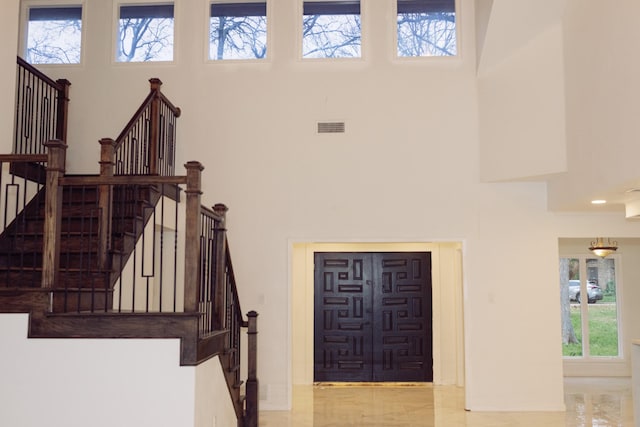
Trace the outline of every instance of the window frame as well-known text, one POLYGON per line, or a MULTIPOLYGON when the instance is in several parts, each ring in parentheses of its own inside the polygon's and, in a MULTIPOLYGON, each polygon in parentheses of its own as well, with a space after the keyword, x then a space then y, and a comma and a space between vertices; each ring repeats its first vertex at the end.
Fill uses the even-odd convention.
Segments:
POLYGON ((70 63, 38 63, 37 65, 41 67, 73 67, 82 66, 84 62, 84 51, 86 36, 85 13, 86 15, 86 0, 57 0, 53 2, 45 0, 29 0, 21 2, 20 6, 19 33, 18 47, 19 55, 26 60, 28 45, 28 34, 30 18, 30 10, 33 8, 42 9, 49 8, 56 9, 60 8, 81 7, 80 53, 79 62, 70 63))
POLYGON ((392 22, 393 32, 393 42, 392 46, 393 50, 392 56, 395 61, 405 62, 448 62, 461 60, 462 56, 462 42, 461 33, 462 27, 461 22, 463 18, 461 0, 454 0, 456 48, 456 55, 445 55, 439 56, 435 55, 423 56, 402 56, 398 55, 398 25, 397 21, 398 15, 398 1, 408 1, 406 0, 393 0, 392 14, 393 24, 392 22))
MULTIPOLYGON (((272 6, 272 0, 209 0, 205 2, 206 5, 205 22, 204 26, 205 30, 204 57, 207 64, 227 64, 232 63, 253 64, 262 64, 271 62, 273 57, 272 28, 271 22, 272 12, 271 10, 272 6), (265 3, 266 33, 266 54, 264 58, 230 59, 210 59, 210 48, 211 44, 210 37, 210 22, 212 15, 212 5, 217 4, 224 4, 228 5, 237 4, 237 9, 242 9, 242 6, 255 3, 265 3)), ((249 17, 254 15, 245 15, 249 17)))
MULTIPOLYGON (((300 62, 332 62, 336 61, 357 62, 365 60, 366 28, 366 1, 360 0, 299 0, 298 15, 297 57, 300 62), (347 9, 355 7, 356 3, 359 10, 360 22, 360 55, 356 57, 305 57, 303 52, 304 44, 303 35, 304 37, 304 28, 303 24, 305 15, 305 3, 311 4, 316 3, 316 5, 309 7, 330 8, 332 5, 337 7, 336 12, 341 8, 347 9), (334 3, 344 3, 344 5, 338 6, 334 3)), ((325 13, 328 15, 331 13, 325 13)))
POLYGON ((126 0, 124 1, 117 1, 113 3, 112 23, 111 58, 111 63, 116 66, 159 66, 177 64, 179 52, 178 46, 179 34, 179 12, 180 8, 176 4, 176 0, 157 1, 149 0, 126 0), (120 13, 122 7, 144 7, 147 6, 151 7, 156 6, 173 6, 173 27, 172 60, 142 61, 119 61, 118 58, 119 51, 118 46, 118 42, 120 27, 120 13))
MULTIPOLYGON (((582 355, 578 356, 562 356, 564 363, 621 363, 626 361, 626 356, 624 352, 624 328, 622 310, 623 292, 622 275, 622 259, 621 254, 613 254, 606 257, 614 260, 614 264, 616 291, 617 342, 618 350, 618 354, 614 356, 592 356, 590 349, 589 312, 589 304, 587 299, 582 298, 580 305, 580 318, 582 330, 582 355)), ((588 272, 587 269, 587 260, 599 258, 593 254, 581 254, 565 255, 561 254, 558 258, 575 259, 579 260, 579 276, 585 279, 580 279, 580 293, 586 295, 587 293, 588 272)))

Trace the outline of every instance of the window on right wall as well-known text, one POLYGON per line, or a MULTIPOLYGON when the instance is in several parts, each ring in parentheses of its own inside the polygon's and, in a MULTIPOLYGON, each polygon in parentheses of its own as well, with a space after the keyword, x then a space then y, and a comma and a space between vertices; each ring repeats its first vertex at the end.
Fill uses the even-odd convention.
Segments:
POLYGON ((457 56, 457 42, 456 19, 455 0, 397 0, 397 56, 403 57, 457 56))
POLYGON ((572 257, 560 257, 560 285, 563 355, 567 358, 591 359, 620 358, 621 354, 619 299, 620 289, 618 266, 619 255, 612 255, 602 258, 591 256, 580 255, 572 257))

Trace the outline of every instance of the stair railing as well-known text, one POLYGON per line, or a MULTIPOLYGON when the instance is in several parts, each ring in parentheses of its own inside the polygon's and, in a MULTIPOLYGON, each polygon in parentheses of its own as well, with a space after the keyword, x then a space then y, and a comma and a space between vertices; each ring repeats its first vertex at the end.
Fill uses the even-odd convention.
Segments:
MULTIPOLYGON (((175 152, 176 121, 181 112, 159 91, 162 83, 159 79, 150 79, 151 87, 150 94, 116 140, 101 139, 100 175, 91 177, 65 176, 66 138, 66 116, 68 81, 55 88, 56 110, 48 103, 53 95, 44 95, 37 104, 18 101, 18 105, 25 105, 15 126, 27 129, 35 118, 35 109, 42 111, 45 117, 55 116, 55 130, 37 130, 38 138, 44 138, 46 154, 34 147, 43 141, 36 138, 32 129, 23 133, 19 144, 16 132, 16 150, 36 152, 28 157, 12 155, 0 156, 0 162, 46 164, 46 177, 36 179, 38 187, 31 191, 45 200, 34 211, 44 210, 40 292, 45 291, 50 294, 49 313, 73 313, 84 316, 107 313, 112 320, 121 312, 146 314, 158 311, 169 314, 196 314, 199 320, 195 337, 197 341, 196 364, 216 355, 220 356, 240 426, 254 427, 258 425, 257 334, 257 313, 251 312, 243 320, 226 235, 226 206, 219 204, 210 209, 201 205, 201 176, 203 168, 199 162, 187 162, 185 176, 175 176, 175 152), (133 301, 129 307, 115 303, 113 278, 123 271, 129 256, 114 262, 113 252, 117 250, 124 252, 127 246, 134 251, 140 240, 151 247, 151 251, 140 256, 155 263, 156 240, 146 241, 145 231, 123 231, 122 224, 113 222, 119 210, 137 209, 133 220, 152 230, 169 228, 177 242, 179 208, 182 191, 185 195, 183 229, 184 274, 181 281, 174 272, 173 305, 167 310, 161 302, 155 309, 150 303, 148 285, 142 310, 135 302, 137 285, 131 287, 133 301), (110 271, 110 279, 103 283, 106 297, 100 303, 96 302, 99 288, 72 289, 60 280, 62 229, 62 209, 66 195, 62 189, 77 189, 83 198, 91 186, 98 188, 90 230, 99 230, 97 241, 83 240, 81 245, 98 246, 97 271, 110 271), (240 348, 241 329, 248 329, 247 382, 245 386, 245 398, 241 397, 240 348), (155 217, 158 203, 162 212, 165 198, 174 202, 174 225, 158 224, 155 217), (141 208, 118 205, 123 193, 139 193, 148 190, 146 205, 141 208)), ((36 99, 34 85, 30 83, 18 88, 18 97, 25 100, 36 99)), ((56 86, 47 77, 33 73, 48 86, 56 86)), ((85 271, 91 268, 80 262, 79 271, 85 271)), ((28 209, 25 195, 21 210, 28 209)), ((28 69, 27 64, 18 59, 18 65, 28 69)), ((179 249, 176 242, 174 248, 176 260, 179 249)), ((122 281, 118 291, 123 294, 122 281)))
POLYGON ((67 134, 68 98, 70 82, 65 79, 53 80, 19 57, 17 57, 16 110, 14 132, 14 142, 13 153, 18 154, 45 154, 45 142, 52 140, 66 141, 67 134))
POLYGON ((176 120, 181 114, 180 109, 172 104, 161 91, 162 81, 153 77, 150 81, 150 93, 120 134, 115 140, 115 175, 150 175, 171 176, 175 175, 176 131, 176 120))
POLYGON ((0 288, 39 288, 41 284, 41 278, 39 268, 42 259, 37 251, 24 251, 19 245, 32 233, 42 232, 42 224, 30 222, 28 216, 39 212, 44 206, 42 195, 46 176, 45 169, 40 165, 46 165, 48 156, 44 154, 2 154, 0 160, 0 252, 3 268, 0 274, 0 288))

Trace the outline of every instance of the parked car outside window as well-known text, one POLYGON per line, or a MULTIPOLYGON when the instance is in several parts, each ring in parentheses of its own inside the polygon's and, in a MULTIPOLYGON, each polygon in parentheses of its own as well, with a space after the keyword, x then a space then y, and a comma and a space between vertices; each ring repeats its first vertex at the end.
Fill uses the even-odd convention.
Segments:
MULTIPOLYGON (((591 280, 587 282, 588 303, 595 303, 599 300, 603 300, 603 294, 601 288, 595 282, 591 280)), ((575 301, 579 303, 581 300, 581 287, 580 280, 569 280, 569 295, 570 301, 575 301)))

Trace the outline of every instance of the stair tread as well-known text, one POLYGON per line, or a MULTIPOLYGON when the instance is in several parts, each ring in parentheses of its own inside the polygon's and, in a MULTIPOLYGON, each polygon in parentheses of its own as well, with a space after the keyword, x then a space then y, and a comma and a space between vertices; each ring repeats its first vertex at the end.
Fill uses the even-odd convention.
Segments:
MULTIPOLYGON (((99 274, 107 274, 112 272, 108 269, 94 269, 71 267, 61 267, 60 270, 61 273, 76 273, 99 274)), ((11 265, 9 266, 0 266, 0 273, 8 270, 9 271, 17 272, 24 271, 41 271, 43 267, 39 266, 19 266, 11 265)))

